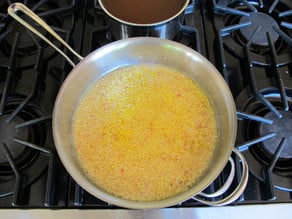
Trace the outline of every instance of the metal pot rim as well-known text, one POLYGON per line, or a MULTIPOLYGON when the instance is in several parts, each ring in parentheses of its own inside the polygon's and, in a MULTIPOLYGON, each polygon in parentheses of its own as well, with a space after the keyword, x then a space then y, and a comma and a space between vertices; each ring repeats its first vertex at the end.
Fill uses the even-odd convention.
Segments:
POLYGON ((184 12, 185 9, 188 5, 190 0, 185 0, 185 3, 183 7, 174 15, 162 21, 157 22, 153 23, 149 23, 143 24, 126 21, 117 17, 108 11, 107 9, 102 2, 102 0, 98 0, 99 4, 102 9, 108 16, 117 21, 123 24, 130 25, 130 26, 145 27, 150 27, 162 25, 167 23, 175 19, 184 12))

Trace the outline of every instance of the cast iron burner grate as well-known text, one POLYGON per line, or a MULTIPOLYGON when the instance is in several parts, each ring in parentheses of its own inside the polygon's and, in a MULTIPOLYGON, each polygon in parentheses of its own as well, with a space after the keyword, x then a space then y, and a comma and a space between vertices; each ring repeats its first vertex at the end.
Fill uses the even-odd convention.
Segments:
MULTIPOLYGON (((290 118, 291 106, 291 25, 289 21, 291 14, 291 4, 290 0, 272 1, 257 0, 249 1, 209 0, 203 1, 193 0, 187 8, 184 20, 181 24, 181 30, 174 40, 182 43, 200 52, 216 64, 228 83, 237 102, 239 125, 237 147, 246 155, 252 174, 247 188, 236 204, 257 203, 269 202, 274 199, 279 202, 291 201, 291 168, 284 163, 291 160, 290 152, 287 148, 290 144, 289 138, 279 134, 271 125, 281 123, 286 117, 290 118), (250 19, 254 16, 262 16, 262 20, 269 19, 275 24, 265 32, 257 26, 261 19, 250 19), (262 110, 254 111, 249 106, 259 105, 262 110), (268 140, 276 141, 272 149, 268 140), (205 7, 205 3, 211 3, 212 7, 205 7), (279 196, 279 191, 289 191, 284 193, 279 196), (261 159, 263 150, 266 157, 261 159), (260 36, 265 36, 263 41, 260 36)), ((25 208, 84 208, 113 209, 118 207, 97 199, 81 188, 68 174, 62 165, 55 151, 51 130, 51 117, 54 100, 59 89, 71 68, 64 59, 38 38, 13 22, 6 14, 7 7, 12 1, 0 1, 0 137, 0 207, 7 208, 14 206, 25 208), (2 129, 10 129, 12 133, 2 138, 2 129), (23 156, 29 163, 18 159, 23 156)), ((76 51, 86 55, 97 48, 115 40, 111 35, 108 24, 103 12, 99 9, 96 0, 80 1, 76 0, 40 1, 29 0, 24 2, 50 24, 76 51)), ((213 192, 223 185, 229 172, 229 166, 224 170, 215 181, 208 187, 206 192, 213 192)), ((194 207, 202 205, 195 200, 191 199, 172 207, 194 207)), ((235 159, 236 173, 233 189, 241 178, 240 162, 235 159)))
MULTIPOLYGON (((22 58, 16 63, 17 67, 27 67, 35 65, 33 61, 37 58, 37 54, 40 47, 44 48, 42 59, 51 59, 52 57, 57 55, 56 51, 45 43, 40 39, 36 37, 29 31, 24 27, 6 14, 1 14, 0 19, 1 23, 0 28, 0 54, 3 60, 9 56, 16 36, 18 35, 18 43, 14 56, 22 58)), ((64 38, 69 39, 69 32, 61 27, 69 25, 74 21, 72 20, 67 21, 63 19, 62 16, 72 10, 73 4, 65 7, 61 5, 65 3, 60 2, 59 4, 52 1, 46 4, 42 1, 37 4, 29 1, 26 3, 29 5, 33 5, 32 8, 36 13, 39 16, 44 20, 60 35, 64 38)), ((37 28, 37 26, 31 20, 24 16, 24 20, 30 23, 37 28)), ((1 10, 6 11, 8 6, 8 2, 2 5, 1 10)), ((58 45, 55 40, 53 40, 48 34, 48 38, 58 45)), ((43 29, 39 31, 44 32, 43 29)))
MULTIPOLYGON (((9 111, 5 112, 4 115, 0 116, 0 125, 1 137, 0 144, 5 144, 9 149, 10 154, 17 165, 20 169, 24 169, 28 166, 34 161, 37 156, 35 152, 19 145, 15 139, 22 139, 26 141, 31 141, 35 142, 38 141, 42 142, 45 135, 45 129, 36 129, 28 127, 20 129, 15 128, 17 125, 23 123, 27 119, 32 120, 34 116, 30 108, 30 112, 22 111, 20 116, 15 117, 12 121, 8 122, 7 121, 9 118, 9 111)), ((13 170, 7 161, 7 158, 3 152, 0 152, 0 175, 9 175, 13 174, 13 170)))
MULTIPOLYGON (((36 180, 45 169, 49 167, 49 179, 53 179, 54 153, 52 150, 53 145, 49 126, 42 123, 51 117, 46 115, 50 114, 53 103, 44 95, 39 95, 42 93, 41 88, 43 76, 42 49, 39 48, 32 73, 34 74, 31 79, 31 86, 22 85, 22 77, 26 77, 25 73, 15 67, 17 56, 15 56, 19 40, 19 34, 16 33, 8 64, 5 68, 1 68, 2 75, 6 75, 5 80, 1 81, 0 105, 1 149, 0 179, 1 183, 0 196, 3 197, 13 195, 12 205, 19 206, 26 204, 27 200, 27 192, 31 183, 36 180), (50 158, 45 162, 44 156, 50 158)), ((46 194, 46 204, 50 204, 52 192, 46 194)), ((51 180, 48 180, 48 184, 52 184, 51 180)))
POLYGON ((291 48, 292 36, 290 20, 292 6, 291 1, 265 0, 240 0, 236 1, 226 0, 210 0, 209 2, 213 10, 211 22, 214 26, 214 36, 206 38, 214 39, 214 47, 215 55, 213 60, 229 85, 236 102, 238 121, 238 130, 236 142, 236 146, 246 157, 251 173, 249 183, 243 197, 246 203, 255 201, 270 202, 282 202, 291 201, 292 181, 291 137, 291 90, 292 86, 291 79, 291 71, 292 61, 291 48))
MULTIPOLYGON (((6 79, 3 85, 1 95, 0 115, 1 141, 0 140, 1 148, 0 178, 1 184, 0 195, 1 197, 13 195, 12 205, 19 206, 26 204, 27 200, 27 190, 32 182, 36 180, 45 169, 49 166, 49 174, 51 179, 53 174, 52 168, 54 157, 52 149, 52 140, 49 126, 41 123, 50 119, 50 116, 46 116, 50 111, 52 104, 46 97, 38 95, 41 76, 42 76, 40 57, 36 60, 35 71, 35 75, 33 83, 31 87, 26 87, 31 91, 27 97, 19 94, 21 90, 17 88, 16 84, 21 83, 13 78, 17 70, 13 67, 13 57, 7 70, 6 79), (46 160, 43 155, 48 156, 50 160, 46 160), (45 147, 39 145, 46 145, 45 147)), ((17 43, 15 43, 11 54, 15 53, 17 43)), ((48 192, 47 201, 49 204, 50 195, 48 192)))
MULTIPOLYGON (((268 112, 264 117, 273 121, 273 125, 265 124, 261 124, 259 128, 259 134, 260 136, 265 135, 269 133, 276 133, 275 137, 269 140, 262 142, 264 149, 268 154, 270 156, 276 152, 277 147, 283 139, 285 139, 285 143, 287 146, 283 148, 283 149, 280 155, 280 159, 291 159, 292 157, 292 147, 287 147, 292 144, 291 134, 292 132, 292 112, 290 111, 286 111, 280 110, 280 113, 284 116, 280 119, 276 118, 271 112, 268 112)), ((280 166, 283 166, 284 168, 288 166, 288 164, 286 165, 284 164, 280 166)), ((281 160, 279 160, 280 164, 281 160)))
POLYGON ((271 45, 273 46, 281 59, 279 60, 279 64, 285 64, 291 58, 289 48, 292 44, 292 40, 291 23, 289 23, 289 17, 291 14, 291 1, 277 1, 267 0, 263 2, 261 1, 245 1, 243 0, 234 2, 226 0, 221 0, 217 1, 213 0, 214 20, 214 24, 219 37, 223 46, 236 56, 243 59, 245 55, 242 50, 247 44, 251 44, 249 46, 250 55, 255 63, 259 65, 268 65, 270 60, 265 57, 271 50, 271 45))
MULTIPOLYGON (((56 154, 52 136, 51 117, 55 98, 61 84, 71 68, 60 55, 38 38, 16 22, 6 15, 7 8, 11 1, 1 1, 0 10, 0 124, 0 207, 19 207, 23 208, 38 207, 65 207, 66 203, 68 180, 68 175, 56 154)), ((68 42, 72 40, 77 49, 80 45, 80 35, 71 36, 75 27, 79 28, 81 23, 75 16, 78 5, 76 1, 60 0, 62 1, 25 1, 25 4, 31 8, 41 17, 52 26, 61 37, 68 42)), ((77 12, 82 14, 82 9, 77 12)))
POLYGON ((291 129, 291 117, 292 113, 291 109, 292 103, 292 96, 291 89, 286 91, 287 93, 289 106, 288 110, 282 110, 282 104, 281 97, 278 91, 274 89, 269 89, 263 92, 263 96, 278 110, 281 115, 280 119, 265 105, 251 94, 249 89, 246 89, 240 94, 236 100, 236 102, 238 109, 263 118, 263 121, 240 121, 239 124, 238 141, 243 142, 237 145, 237 146, 245 155, 250 165, 250 171, 260 180, 267 183, 264 185, 269 185, 268 199, 275 199, 273 187, 286 191, 292 191, 292 186, 291 182, 292 170, 291 129))

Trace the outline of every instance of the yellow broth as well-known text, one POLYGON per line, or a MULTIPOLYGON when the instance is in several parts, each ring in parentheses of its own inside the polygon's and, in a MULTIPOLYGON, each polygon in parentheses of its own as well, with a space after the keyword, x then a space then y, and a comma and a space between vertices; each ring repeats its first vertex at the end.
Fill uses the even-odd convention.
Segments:
POLYGON ((120 68, 108 74, 96 82, 83 96, 75 112, 73 123, 73 140, 80 164, 90 179, 99 187, 116 196, 127 200, 138 201, 150 201, 159 200, 174 196, 188 189, 202 174, 208 166, 215 148, 215 143, 217 138, 215 113, 207 97, 201 88, 190 78, 175 70, 161 65, 148 64, 142 64, 120 68))

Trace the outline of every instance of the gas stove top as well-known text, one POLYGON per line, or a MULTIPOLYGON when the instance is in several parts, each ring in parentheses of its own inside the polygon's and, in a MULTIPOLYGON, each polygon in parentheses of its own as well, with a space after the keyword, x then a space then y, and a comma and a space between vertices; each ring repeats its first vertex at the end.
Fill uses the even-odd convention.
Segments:
MULTIPOLYGON (((250 174, 248 183, 244 192, 234 204, 238 205, 272 203, 292 203, 292 92, 292 27, 291 18, 292 2, 288 0, 240 0, 236 1, 226 0, 192 0, 187 8, 177 36, 173 39, 194 49, 209 59, 223 75, 231 90, 237 107, 238 125, 237 139, 235 147, 242 152, 248 163, 250 174)), ((15 1, 1 1, 0 6, 0 178, 0 208, 42 208, 47 209, 56 208, 63 209, 70 208, 83 209, 87 208, 102 209, 114 209, 118 207, 102 201, 92 196, 75 183, 63 166, 56 152, 52 136, 51 119, 55 98, 62 83, 72 68, 56 51, 7 15, 7 7, 15 1)), ((104 45, 116 40, 112 35, 107 17, 100 8, 96 0, 80 1, 76 0, 44 1, 31 1, 24 1, 24 3, 47 22, 56 32, 78 52, 84 56, 104 45)), ((227 165, 218 178, 207 188, 206 192, 212 192, 225 183, 230 169, 227 165)), ((236 173, 231 188, 221 198, 229 194, 239 181, 242 173, 239 161, 235 159, 236 173)), ((195 207, 204 205, 191 199, 172 207, 195 207)))
POLYGON ((291 71, 291 38, 291 9, 292 5, 290 1, 232 1, 220 0, 206 2, 206 27, 213 27, 213 35, 207 34, 207 41, 212 42, 217 53, 210 53, 209 57, 222 73, 229 85, 235 100, 239 122, 236 146, 245 156, 249 164, 250 176, 249 185, 243 195, 244 203, 279 202, 291 201, 291 191, 292 187, 291 174, 292 155, 291 122, 292 115, 291 104, 291 88, 292 84, 291 71), (213 8, 210 14, 209 8, 213 8))

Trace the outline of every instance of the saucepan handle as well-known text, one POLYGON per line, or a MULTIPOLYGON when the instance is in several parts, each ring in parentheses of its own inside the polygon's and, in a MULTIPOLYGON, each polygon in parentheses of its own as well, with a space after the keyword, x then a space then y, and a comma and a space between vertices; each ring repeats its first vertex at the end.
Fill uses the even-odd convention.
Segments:
POLYGON ((238 199, 245 189, 248 181, 248 174, 249 176, 248 166, 246 161, 243 155, 235 148, 234 147, 233 151, 236 156, 240 159, 240 161, 242 168, 242 176, 240 181, 238 185, 231 194, 226 197, 222 199, 213 201, 214 200, 208 200, 208 199, 217 197, 225 193, 230 187, 233 181, 234 176, 235 172, 235 166, 234 161, 232 157, 228 158, 231 165, 231 168, 229 176, 224 185, 218 190, 214 193, 209 194, 205 193, 200 193, 197 195, 193 197, 193 199, 204 204, 212 206, 222 206, 230 204, 238 199))
POLYGON ((41 33, 31 25, 25 21, 19 16, 17 15, 17 11, 20 11, 25 14, 33 20, 43 28, 49 33, 64 46, 81 61, 84 58, 80 55, 69 46, 52 28, 44 21, 37 15, 23 4, 21 3, 12 3, 8 8, 8 14, 25 27, 34 33, 51 46, 58 52, 74 67, 75 67, 75 63, 59 48, 56 46, 41 33))

